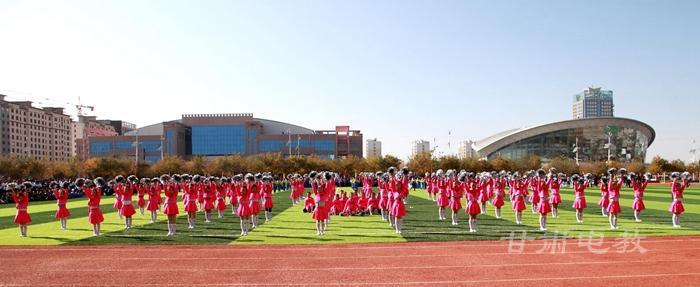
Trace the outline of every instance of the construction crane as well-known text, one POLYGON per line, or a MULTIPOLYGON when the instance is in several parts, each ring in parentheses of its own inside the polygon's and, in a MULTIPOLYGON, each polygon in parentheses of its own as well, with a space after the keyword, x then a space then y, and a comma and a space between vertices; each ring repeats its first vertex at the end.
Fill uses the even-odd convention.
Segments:
POLYGON ((77 113, 78 117, 84 116, 83 109, 90 109, 91 112, 94 111, 94 106, 92 106, 82 105, 81 102, 80 97, 78 97, 78 102, 75 106, 77 110, 77 113))

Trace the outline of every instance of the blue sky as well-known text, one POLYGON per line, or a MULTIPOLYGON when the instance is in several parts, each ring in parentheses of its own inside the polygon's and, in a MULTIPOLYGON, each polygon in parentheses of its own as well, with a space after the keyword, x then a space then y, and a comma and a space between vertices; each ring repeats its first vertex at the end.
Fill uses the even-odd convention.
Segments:
POLYGON ((0 1, 0 92, 11 96, 10 100, 31 99, 47 105, 68 105, 80 98, 83 103, 96 106, 94 114, 102 118, 121 119, 143 125, 178 118, 184 113, 253 112, 255 116, 293 123, 315 129, 328 129, 345 124, 383 142, 383 152, 407 158, 412 139, 436 140, 440 152, 447 153, 448 130, 452 130, 451 151, 456 154, 458 140, 479 139, 506 129, 570 119, 572 96, 591 85, 615 91, 616 115, 645 121, 656 129, 657 138, 650 148, 648 158, 656 155, 687 160, 692 138, 700 141, 698 106, 700 75, 700 1, 255 1, 4 1, 0 1))

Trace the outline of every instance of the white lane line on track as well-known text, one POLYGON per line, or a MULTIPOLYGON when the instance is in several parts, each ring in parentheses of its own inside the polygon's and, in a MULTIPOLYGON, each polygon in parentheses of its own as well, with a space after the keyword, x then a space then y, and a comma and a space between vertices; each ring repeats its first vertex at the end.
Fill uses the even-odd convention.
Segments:
MULTIPOLYGON (((273 257, 237 257, 233 256, 209 257, 197 257, 193 258, 189 257, 123 257, 131 254, 134 251, 123 250, 118 258, 91 257, 67 258, 61 258, 61 260, 68 261, 74 260, 81 261, 87 260, 94 261, 126 261, 141 260, 145 261, 152 260, 178 260, 182 261, 199 260, 326 260, 349 259, 365 259, 388 258, 410 258, 455 257, 454 253, 452 254, 396 255, 378 255, 356 256, 325 256, 316 258, 312 256, 297 256, 285 257, 280 255, 273 257)), ((464 255, 475 256, 513 256, 536 255, 542 255, 559 256, 571 254, 585 254, 600 255, 600 256, 613 254, 622 256, 632 254, 630 253, 623 253, 609 252, 605 254, 596 254, 588 250, 586 251, 577 251, 561 253, 541 252, 534 252, 512 253, 505 252, 485 253, 467 253, 464 255)), ((675 251, 679 251, 700 250, 700 247, 696 248, 688 248, 666 249, 658 250, 666 254, 675 251)), ((0 262, 28 260, 34 261, 42 258, 33 258, 27 257, 25 258, 0 258, 0 262)), ((45 258, 48 260, 56 260, 56 258, 45 258)), ((649 253, 655 250, 648 250, 649 253)))
MULTIPOLYGON (((510 279, 494 279, 472 280, 438 281, 413 281, 399 282, 395 281, 391 282, 334 282, 312 283, 307 282, 303 283, 207 283, 206 286, 352 286, 367 285, 371 286, 384 285, 394 286, 398 285, 402 286, 411 285, 461 284, 498 283, 525 282, 556 281, 587 280, 629 279, 648 278, 658 278, 678 276, 696 276, 700 277, 700 273, 661 273, 658 274, 620 275, 596 276, 555 277, 514 278, 510 279)), ((139 284, 139 286, 192 286, 192 283, 171 283, 147 284, 139 284)), ((12 284, 0 283, 0 286, 35 286, 35 284, 12 284)), ((97 286, 93 283, 89 284, 71 284, 71 286, 97 286)), ((42 286, 66 286, 66 284, 45 284, 41 283, 42 286)), ((125 286, 122 284, 111 285, 105 284, 97 284, 100 286, 125 286)))
MULTIPOLYGON (((387 246, 360 246, 367 243, 352 243, 359 246, 337 246, 326 244, 321 246, 309 244, 301 244, 309 247, 302 247, 299 245, 284 247, 269 243, 268 247, 248 247, 248 245, 238 245, 216 244, 204 245, 164 244, 173 248, 151 248, 155 246, 164 246, 162 245, 151 245, 147 244, 139 245, 112 245, 108 244, 97 247, 90 247, 80 248, 59 246, 49 247, 4 247, 0 246, 0 251, 89 251, 122 252, 127 246, 133 250, 141 250, 153 251, 170 250, 185 251, 189 250, 196 251, 285 251, 289 250, 293 251, 356 250, 393 249, 439 249, 461 247, 471 248, 494 247, 508 247, 509 240, 503 240, 498 243, 479 244, 480 241, 458 241, 463 244, 442 244, 442 242, 432 242, 436 245, 426 245, 430 243, 419 243, 423 245, 414 245, 410 242, 398 242, 380 243, 387 246)), ((654 243, 685 242, 700 241, 700 237, 690 239, 677 239, 655 240, 641 239, 641 244, 654 243)), ((527 246, 542 246, 552 243, 547 239, 539 239, 537 240, 527 241, 527 246)), ((569 244, 575 244, 581 240, 577 239, 568 239, 558 238, 556 242, 561 242, 565 241, 569 244)), ((606 239, 602 244, 614 244, 619 243, 614 239, 606 239)), ((295 245, 293 244, 282 244, 285 245, 295 245)), ((518 243, 518 238, 514 241, 518 243)))
MULTIPOLYGON (((384 270, 423 269, 462 268, 485 268, 518 267, 541 266, 543 263, 528 263, 494 264, 450 265, 428 266, 393 266, 371 267, 351 267, 309 268, 207 268, 209 267, 199 269, 195 268, 189 268, 179 269, 175 268, 159 269, 126 269, 122 268, 114 269, 92 269, 88 268, 74 269, 63 269, 59 267, 42 271, 47 273, 58 272, 140 272, 150 273, 155 272, 182 272, 186 271, 193 272, 201 272, 202 270, 213 271, 239 271, 244 272, 267 271, 281 272, 296 271, 340 271, 349 270, 353 271, 384 270)), ((579 262, 557 262, 552 264, 569 266, 582 265, 597 265, 624 264, 665 263, 688 262, 695 262, 700 261, 700 259, 689 259, 685 260, 641 260, 619 261, 601 261, 579 262)))

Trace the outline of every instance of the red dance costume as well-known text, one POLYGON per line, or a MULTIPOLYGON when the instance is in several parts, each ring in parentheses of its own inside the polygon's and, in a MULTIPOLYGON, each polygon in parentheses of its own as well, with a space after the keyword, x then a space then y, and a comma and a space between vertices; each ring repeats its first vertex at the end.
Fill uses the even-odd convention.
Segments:
POLYGON ((620 192, 622 185, 622 179, 620 179, 616 182, 611 179, 609 183, 608 191, 609 203, 607 208, 607 212, 615 215, 620 213, 621 209, 619 201, 620 196, 620 192))
POLYGON ((379 205, 382 209, 387 210, 388 210, 388 194, 386 190, 386 182, 382 180, 383 181, 379 181, 378 186, 380 193, 379 205))
POLYGON ((314 199, 316 207, 313 212, 312 218, 318 221, 323 221, 328 219, 328 207, 326 204, 328 201, 328 195, 327 190, 324 185, 319 186, 315 181, 312 185, 314 195, 314 199))
POLYGON ((227 194, 227 189, 226 187, 227 183, 223 183, 216 186, 216 207, 217 211, 224 211, 226 208, 226 203, 225 199, 227 194))
POLYGON ((133 184, 129 183, 125 185, 124 184, 118 183, 115 189, 115 191, 121 199, 122 206, 120 210, 120 214, 125 217, 129 217, 135 214, 135 210, 132 204, 132 197, 137 187, 133 184))
POLYGON ((265 182, 264 181, 262 190, 263 204, 263 208, 268 209, 272 209, 274 205, 272 197, 273 191, 273 186, 272 182, 265 182))
POLYGON ((32 220, 27 210, 28 208, 29 197, 27 193, 23 193, 19 194, 19 195, 13 192, 12 194, 12 198, 15 203, 16 210, 16 215, 14 219, 14 223, 17 224, 24 225, 30 223, 32 220))
POLYGON ((465 212, 470 215, 476 215, 481 213, 481 208, 478 200, 485 186, 485 184, 480 185, 477 181, 473 180, 469 180, 463 184, 466 195, 466 200, 467 202, 465 212))
POLYGON ((641 182, 639 182, 635 180, 632 181, 632 185, 634 192, 634 200, 632 205, 632 209, 635 211, 641 211, 645 210, 645 206, 643 201, 644 193, 645 190, 648 184, 648 182, 647 181, 641 182))
POLYGON ((430 178, 426 178, 425 181, 427 192, 430 194, 434 193, 433 192, 432 179, 430 178))
MULTIPOLYGON (((114 187, 115 193, 114 192, 115 199, 115 203, 114 201, 113 207, 119 212, 120 212, 123 204, 122 203, 122 197, 120 193, 116 192, 116 190, 119 186, 119 184, 118 184, 114 187)), ((121 188, 123 189, 123 185, 121 188)))
POLYGON ((607 209, 609 205, 609 194, 608 185, 603 182, 601 182, 600 187, 601 197, 598 203, 599 206, 607 209))
POLYGON ((350 198, 350 199, 345 202, 345 205, 343 209, 343 213, 346 215, 351 215, 357 213, 358 209, 358 201, 359 197, 355 194, 353 193, 350 198))
POLYGON ((481 202, 488 202, 491 196, 492 191, 492 186, 493 182, 492 179, 489 178, 486 182, 484 186, 485 187, 481 189, 478 200, 481 202))
POLYGON ((363 194, 359 199, 358 203, 358 207, 361 212, 367 211, 367 210, 369 203, 369 198, 367 197, 363 194))
POLYGON ((455 213, 462 209, 462 207, 461 200, 464 195, 464 185, 457 181, 453 180, 449 180, 448 191, 449 189, 450 195, 450 200, 449 205, 450 207, 455 213))
POLYGON ((493 178, 489 178, 489 181, 485 189, 486 193, 486 201, 488 201, 494 197, 495 189, 495 182, 496 182, 493 178))
POLYGON ((362 194, 366 197, 370 195, 371 195, 372 191, 373 181, 370 177, 362 177, 362 194))
MULTIPOLYGON (((177 205, 177 199, 179 191, 179 185, 176 183, 168 183, 163 185, 164 191, 166 198, 163 212, 168 215, 175 215, 179 214, 179 209, 177 205)), ((157 189, 156 193, 160 193, 159 189, 157 189)), ((157 196, 160 198, 160 195, 157 196)))
POLYGON ((506 184, 505 179, 496 179, 494 183, 494 197, 492 201, 492 206, 493 204, 496 208, 500 208, 504 205, 505 187, 506 184))
POLYGON ((242 218, 244 217, 248 217, 251 215, 250 204, 250 191, 246 188, 241 187, 241 189, 239 193, 239 201, 238 199, 239 204, 237 208, 237 215, 242 218))
MULTIPOLYGON (((314 210, 315 206, 314 196, 310 196, 306 198, 304 205, 306 212, 310 212, 314 210)), ((343 210, 343 207, 339 207, 341 208, 335 209, 341 211, 343 210)), ((342 200, 340 203, 342 204, 342 200)))
POLYGON ((530 179, 529 184, 530 187, 532 191, 532 193, 529 198, 529 202, 534 205, 538 205, 540 201, 539 193, 537 189, 537 180, 535 179, 530 179))
POLYGON ((685 211, 683 203, 682 204, 684 190, 688 185, 688 180, 684 180, 681 184, 677 179, 673 181, 672 186, 671 192, 673 197, 673 200, 669 208, 669 212, 678 215, 682 214, 685 211))
POLYGON ((90 224, 99 224, 104 221, 104 217, 101 211, 100 206, 102 191, 100 187, 96 187, 90 188, 84 185, 83 190, 85 194, 88 199, 88 209, 89 207, 88 219, 90 224))
POLYGON ((370 209, 375 210, 379 209, 379 199, 377 195, 376 194, 372 194, 372 197, 368 199, 368 208, 372 208, 370 209))
POLYGON ((210 211, 214 209, 214 203, 216 198, 217 190, 217 183, 213 182, 208 183, 210 184, 204 185, 203 197, 204 201, 203 208, 206 211, 210 211))
POLYGON ((260 195, 262 185, 261 182, 256 182, 250 185, 249 184, 250 209, 251 215, 257 215, 260 213, 261 209, 260 203, 261 195, 261 193, 260 195))
POLYGON ((154 211, 158 210, 162 200, 161 197, 161 186, 160 184, 156 184, 152 186, 147 190, 148 198, 148 203, 146 209, 150 211, 154 211))
POLYGON ((574 201, 572 205, 572 208, 577 209, 584 209, 587 207, 585 195, 585 190, 588 186, 588 182, 580 183, 575 182, 573 185, 575 197, 574 201))
POLYGON ((203 207, 205 199, 204 198, 206 190, 206 189, 203 183, 199 182, 194 185, 198 186, 195 190, 197 193, 196 199, 196 203, 199 203, 199 206, 203 207))
POLYGON ((437 188, 438 188, 437 205, 440 207, 445 207, 449 205, 449 196, 447 188, 448 188, 448 179, 440 179, 439 177, 437 188))
POLYGON ((54 192, 54 196, 56 199, 58 208, 55 214, 55 219, 65 218, 70 216, 70 212, 67 208, 68 195, 68 191, 62 188, 54 192))
POLYGON ((560 192, 561 185, 561 181, 557 179, 552 178, 550 181, 549 188, 551 192, 551 196, 550 201, 551 204, 559 204, 562 202, 560 192))
POLYGON ((511 182, 511 190, 513 191, 512 202, 512 207, 514 211, 524 211, 527 207, 525 202, 525 198, 528 194, 527 187, 527 182, 519 179, 511 182))
POLYGON ((233 183, 229 185, 228 197, 229 195, 229 204, 232 206, 236 206, 234 205, 238 204, 238 199, 240 195, 241 189, 241 184, 239 183, 233 183))
POLYGON ((343 206, 339 206, 340 198, 340 197, 337 193, 334 198, 330 201, 330 211, 331 215, 338 215, 342 212, 343 206))
POLYGON ((291 181, 292 191, 290 195, 290 199, 294 200, 302 196, 304 189, 304 180, 300 179, 294 179, 291 181))
POLYGON ((546 215, 552 211, 551 206, 549 199, 549 192, 550 186, 553 180, 554 179, 546 180, 539 178, 534 180, 535 182, 535 189, 532 193, 537 192, 539 196, 539 202, 537 206, 537 211, 542 215, 546 215))
POLYGON ((196 183, 192 185, 188 184, 183 184, 183 194, 184 208, 185 212, 190 213, 195 213, 198 211, 197 202, 201 194, 203 201, 204 191, 204 185, 201 183, 196 183))
POLYGON ((145 194, 148 193, 149 187, 147 184, 143 184, 138 187, 138 199, 137 204, 139 207, 140 208, 144 208, 146 204, 145 199, 145 194))
MULTIPOLYGON (((408 177, 403 177, 401 180, 401 188, 398 190, 394 184, 394 188, 395 190, 393 194, 394 196, 394 203, 391 211, 393 216, 397 218, 403 218, 406 214, 406 208, 404 202, 404 198, 408 197, 409 191, 409 181, 408 177)), ((396 179, 391 179, 394 180, 396 179)))

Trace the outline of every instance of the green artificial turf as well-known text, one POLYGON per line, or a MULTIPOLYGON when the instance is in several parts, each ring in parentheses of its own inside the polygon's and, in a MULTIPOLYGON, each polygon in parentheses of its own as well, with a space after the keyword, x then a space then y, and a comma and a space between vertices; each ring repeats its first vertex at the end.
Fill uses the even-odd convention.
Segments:
POLYGON ((623 189, 621 203, 622 209, 618 230, 610 230, 606 217, 601 216, 597 203, 599 196, 596 188, 587 190, 588 207, 582 225, 575 222, 575 214, 571 207, 573 196, 571 189, 562 189, 562 201, 558 219, 549 218, 549 231, 545 233, 538 231, 538 217, 527 209, 524 213, 522 226, 515 225, 513 212, 508 201, 504 207, 502 219, 495 219, 493 206, 488 205, 488 214, 479 216, 478 233, 469 233, 464 209, 460 213, 460 225, 452 226, 449 220, 451 211, 447 211, 448 221, 437 221, 437 207, 423 190, 412 191, 407 204, 408 215, 404 220, 404 232, 398 235, 378 216, 333 217, 325 236, 317 236, 311 214, 301 213, 302 205, 292 206, 289 201, 289 192, 274 193, 275 208, 272 221, 261 225, 247 236, 239 238, 240 233, 238 219, 227 210, 224 218, 218 219, 214 213, 213 223, 204 223, 202 213, 198 213, 198 224, 196 229, 187 229, 186 217, 182 212, 178 218, 178 235, 174 237, 165 236, 167 232, 166 217, 160 213, 158 223, 151 224, 148 213, 142 216, 137 212, 133 221, 134 229, 124 230, 124 220, 119 220, 116 211, 112 208, 113 198, 107 196, 103 200, 102 210, 105 214, 105 221, 102 225, 102 237, 92 237, 92 229, 87 220, 86 199, 70 199, 68 206, 72 214, 68 222, 68 230, 60 230, 58 221, 53 218, 56 206, 52 201, 30 202, 29 211, 33 220, 29 227, 29 238, 18 237, 18 229, 13 222, 15 211, 14 204, 0 205, 0 245, 116 244, 289 244, 431 241, 504 239, 513 235, 534 238, 603 236, 610 237, 630 236, 695 235, 700 234, 700 188, 691 187, 686 190, 684 204, 687 212, 682 215, 682 228, 671 228, 671 214, 667 211, 670 200, 670 194, 668 185, 648 187, 645 198, 646 210, 642 213, 643 223, 634 222, 631 206, 632 196, 630 189, 623 189))

